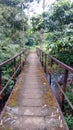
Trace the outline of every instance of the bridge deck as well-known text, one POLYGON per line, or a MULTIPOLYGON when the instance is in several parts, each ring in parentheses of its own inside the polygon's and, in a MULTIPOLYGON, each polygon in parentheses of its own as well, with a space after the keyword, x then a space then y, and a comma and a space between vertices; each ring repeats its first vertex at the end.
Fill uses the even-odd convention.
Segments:
POLYGON ((6 108, 6 111, 5 111, 1 120, 0 126, 0 130, 67 130, 66 122, 65 121, 61 112, 58 104, 51 90, 50 86, 47 81, 41 65, 37 56, 36 53, 30 53, 30 54, 27 59, 26 63, 17 83, 15 88, 8 105, 6 108))

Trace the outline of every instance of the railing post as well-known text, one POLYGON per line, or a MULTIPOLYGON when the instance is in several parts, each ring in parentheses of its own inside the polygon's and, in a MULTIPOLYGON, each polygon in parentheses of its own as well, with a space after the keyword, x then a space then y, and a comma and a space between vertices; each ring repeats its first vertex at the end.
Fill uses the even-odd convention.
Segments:
POLYGON ((41 63, 42 61, 42 67, 43 65, 43 50, 42 53, 42 58, 41 63))
MULTIPOLYGON (((63 92, 66 93, 66 88, 68 75, 68 70, 65 70, 64 79, 63 88, 63 92)), ((62 93, 62 109, 64 109, 64 101, 65 97, 62 93)))
POLYGON ((53 59, 51 59, 50 64, 50 82, 49 80, 50 84, 51 85, 52 73, 52 71, 53 59))
MULTIPOLYGON (((0 66, 0 92, 2 89, 2 68, 0 66)), ((0 106, 2 106, 2 102, 3 96, 1 93, 0 98, 0 106)))
MULTIPOLYGON (((25 64, 24 58, 23 60, 22 67, 24 67, 24 62, 25 64)), ((23 55, 24 57, 24 53, 23 51, 23 55)))
POLYGON ((20 66, 20 72, 22 70, 22 66, 21 59, 21 54, 19 55, 20 59, 20 64, 19 62, 20 66))
POLYGON ((41 56, 40 49, 38 50, 39 52, 39 58, 41 56))
POLYGON ((42 53, 40 49, 39 51, 39 55, 40 63, 42 60, 42 53))
POLYGON ((25 63, 26 61, 26 50, 25 52, 25 63))
POLYGON ((29 53, 29 50, 26 50, 25 53, 25 63, 27 58, 27 57, 29 53))
POLYGON ((46 64, 47 60, 46 62, 47 58, 47 54, 45 52, 45 74, 46 72, 46 68, 47 68, 46 64))
POLYGON ((43 68, 44 66, 45 62, 44 59, 45 61, 45 56, 43 51, 43 68))
POLYGON ((14 84, 16 80, 16 59, 14 57, 14 84))

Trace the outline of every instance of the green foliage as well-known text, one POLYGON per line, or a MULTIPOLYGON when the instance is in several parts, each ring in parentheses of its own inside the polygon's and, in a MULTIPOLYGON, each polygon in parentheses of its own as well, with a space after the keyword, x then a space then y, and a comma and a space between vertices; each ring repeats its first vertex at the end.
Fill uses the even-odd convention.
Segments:
POLYGON ((30 28, 27 32, 25 41, 25 45, 28 46, 34 46, 39 44, 40 40, 39 36, 39 32, 37 31, 35 32, 31 29, 30 28))
POLYGON ((59 34, 55 33, 52 33, 49 39, 49 44, 48 49, 51 48, 51 50, 50 54, 54 56, 63 62, 67 64, 72 66, 73 64, 73 43, 72 45, 73 35, 72 37, 68 36, 64 37, 66 36, 62 36, 63 32, 62 34, 58 33, 59 34))
POLYGON ((0 0, 1 5, 2 4, 6 4, 8 6, 15 6, 20 3, 21 0, 0 0))
POLYGON ((67 86, 66 94, 69 99, 73 105, 73 91, 72 93, 73 88, 73 84, 67 86))
MULTIPOLYGON (((1 4, 0 5, 0 63, 1 63, 12 57, 18 53, 22 50, 24 49, 23 37, 22 37, 25 32, 27 31, 28 27, 27 18, 25 14, 23 15, 23 19, 22 17, 22 13, 20 9, 13 7, 10 5, 11 6, 6 6, 1 4), (23 31, 23 27, 25 28, 24 33, 23 31)), ((2 85, 5 86, 8 81, 13 74, 14 70, 13 71, 14 65, 13 67, 13 62, 9 63, 6 66, 2 67, 2 85)), ((10 94, 10 93, 13 88, 14 82, 13 78, 10 83, 5 90, 3 94, 4 98, 5 102, 6 101, 8 97, 10 94)), ((16 66, 18 66, 19 60, 20 59, 17 59, 17 63, 16 66)), ((7 5, 9 4, 7 3, 6 2, 9 0, 5 1, 5 3, 7 5)), ((20 71, 19 69, 19 72, 16 74, 18 75, 20 71)))
POLYGON ((49 6, 49 11, 47 13, 43 13, 43 14, 36 17, 34 17, 30 20, 32 20, 33 31, 35 32, 36 31, 40 31, 41 27, 42 28, 44 29, 43 40, 44 43, 47 44, 47 48, 46 49, 48 53, 49 51, 49 53, 57 58, 63 62, 71 66, 73 66, 73 6, 70 1, 66 0, 62 0, 60 1, 56 1, 50 8, 49 6))
POLYGON ((69 127, 70 130, 73 130, 73 116, 71 115, 66 114, 65 118, 69 127))
POLYGON ((9 39, 7 39, 1 43, 0 44, 0 49, 1 47, 0 52, 0 63, 10 58, 19 52, 20 48, 19 50, 20 46, 15 44, 14 45, 10 43, 12 41, 9 39))
POLYGON ((46 20, 44 17, 44 21, 46 24, 46 28, 45 28, 47 31, 47 35, 45 36, 47 36, 45 40, 47 40, 48 46, 47 45, 47 50, 50 50, 50 54, 54 56, 63 62, 71 66, 73 66, 73 23, 72 25, 73 21, 73 7, 71 3, 67 0, 63 1, 63 0, 59 2, 57 2, 53 5, 53 9, 51 14, 49 14, 49 13, 44 16, 46 16, 46 20))
POLYGON ((40 16, 34 17, 31 18, 33 29, 33 31, 39 31, 42 27, 44 30, 45 27, 44 20, 42 15, 38 15, 40 16))
POLYGON ((27 18, 25 14, 24 15, 22 19, 21 11, 20 9, 8 6, 7 6, 0 4, 0 63, 9 58, 13 56, 22 50, 24 46, 23 39, 23 27, 25 28, 24 33, 27 31, 28 27, 27 18))
MULTIPOLYGON (((72 110, 70 106, 68 104, 66 100, 65 101, 64 108, 65 114, 65 118, 69 127, 70 130, 73 130, 73 121, 72 110)), ((73 84, 71 82, 67 87, 66 94, 72 104, 73 104, 73 91, 72 93, 73 89, 73 84)))

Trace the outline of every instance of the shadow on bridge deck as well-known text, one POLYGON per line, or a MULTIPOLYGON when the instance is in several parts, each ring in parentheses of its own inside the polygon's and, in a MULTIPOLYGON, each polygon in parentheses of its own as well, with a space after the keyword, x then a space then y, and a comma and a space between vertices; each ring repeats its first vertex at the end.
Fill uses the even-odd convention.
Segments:
POLYGON ((0 123, 0 130, 68 130, 67 126, 60 109, 58 104, 51 90, 50 85, 49 85, 44 72, 37 56, 36 53, 30 53, 27 59, 26 63, 22 72, 20 75, 13 93, 10 99, 8 106, 7 106, 0 123))

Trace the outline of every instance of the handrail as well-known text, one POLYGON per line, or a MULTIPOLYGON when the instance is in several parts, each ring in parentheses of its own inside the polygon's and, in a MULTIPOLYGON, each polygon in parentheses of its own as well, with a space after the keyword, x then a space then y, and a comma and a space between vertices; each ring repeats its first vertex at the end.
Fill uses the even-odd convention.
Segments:
POLYGON ((2 67, 8 63, 16 58, 22 54, 27 50, 25 48, 25 50, 11 58, 9 58, 9 59, 5 61, 0 64, 0 67, 2 67))
POLYGON ((14 76, 18 71, 21 65, 19 65, 16 71, 8 81, 1 91, 0 92, 0 96, 2 94, 7 87, 9 83, 10 83, 14 76))
POLYGON ((12 79, 14 80, 14 84, 16 80, 16 74, 18 71, 19 69, 21 71, 24 65, 25 60, 24 62, 25 59, 26 61, 26 56, 28 55, 29 51, 29 49, 24 49, 23 51, 9 59, 5 61, 0 64, 0 101, 4 100, 3 99, 3 93, 4 91, 8 86, 12 79), (13 70, 14 70, 13 74, 4 87, 2 84, 2 75, 3 67, 7 65, 8 63, 12 62, 13 60, 13 67, 14 65, 13 70), (16 64, 16 59, 19 58, 19 63, 17 68, 16 64), (24 56, 25 54, 25 58, 22 62, 22 58, 20 57, 24 56))
POLYGON ((50 57, 51 60, 52 58, 53 62, 55 62, 61 65, 62 67, 62 68, 66 69, 71 72, 73 73, 73 68, 65 64, 54 57, 50 55, 49 55, 45 52, 39 48, 35 49, 38 50, 42 52, 43 53, 44 53, 50 57))
POLYGON ((52 73, 53 71, 52 67, 54 62, 58 64, 65 70, 64 75, 64 79, 63 86, 62 90, 60 87, 61 87, 58 82, 59 81, 55 81, 57 85, 58 86, 60 91, 61 91, 62 95, 62 109, 64 106, 64 99, 66 99, 68 103, 72 110, 73 110, 73 105, 70 101, 66 95, 66 88, 67 84, 68 72, 69 72, 73 73, 73 68, 65 64, 52 56, 46 53, 42 50, 39 48, 37 48, 36 51, 37 51, 37 55, 40 57, 40 61, 41 61, 43 68, 44 66, 44 71, 46 72, 47 65, 46 62, 46 57, 50 58, 50 71, 49 69, 50 80, 49 81, 51 86, 52 73))
POLYGON ((69 66, 65 64, 57 59, 50 55, 49 57, 55 62, 61 65, 62 67, 62 68, 66 69, 72 73, 73 73, 73 68, 72 68, 69 66))

